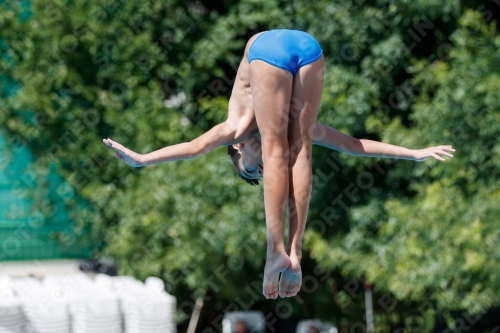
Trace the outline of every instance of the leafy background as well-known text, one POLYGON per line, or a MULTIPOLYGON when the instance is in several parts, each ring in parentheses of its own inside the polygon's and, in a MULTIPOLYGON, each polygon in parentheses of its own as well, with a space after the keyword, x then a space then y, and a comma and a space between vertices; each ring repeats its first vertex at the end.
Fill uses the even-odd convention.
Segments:
POLYGON ((370 1, 247 0, 207 1, 35 0, 24 2, 0 1, 0 127, 8 141, 28 147, 35 159, 29 171, 38 186, 27 190, 38 208, 31 213, 49 215, 52 206, 64 204, 72 224, 59 240, 75 248, 92 239, 94 257, 113 257, 121 272, 142 279, 152 275, 161 277, 178 300, 180 332, 186 329, 194 298, 206 294, 198 332, 218 331, 224 310, 258 309, 275 318, 275 331, 289 331, 300 318, 320 318, 334 322, 341 332, 364 332, 363 282, 373 283, 376 332, 443 332, 447 329, 494 332, 500 308, 499 222, 500 122, 500 39, 496 22, 500 14, 499 1, 418 0, 370 1), (298 298, 274 301, 263 300, 259 288, 264 262, 265 226, 262 187, 250 187, 236 177, 223 148, 200 158, 135 169, 117 161, 101 141, 107 136, 142 154, 196 137, 225 118, 233 80, 247 40, 256 32, 275 28, 294 28, 310 32, 323 47, 326 63, 324 92, 318 120, 358 138, 368 138, 412 148, 449 144, 456 149, 455 157, 443 163, 356 157, 316 147, 314 153, 314 188, 304 246, 304 286, 298 298), (44 177, 53 167, 65 181, 64 188, 58 188, 44 177), (56 189, 60 197, 46 195, 56 189))

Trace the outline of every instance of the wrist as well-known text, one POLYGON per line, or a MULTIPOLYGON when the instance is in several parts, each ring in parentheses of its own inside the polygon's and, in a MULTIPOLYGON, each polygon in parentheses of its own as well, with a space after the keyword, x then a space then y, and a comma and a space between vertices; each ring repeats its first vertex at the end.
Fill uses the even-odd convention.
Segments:
POLYGON ((419 158, 418 153, 418 151, 413 149, 409 149, 410 153, 410 159, 413 160, 417 160, 419 158))

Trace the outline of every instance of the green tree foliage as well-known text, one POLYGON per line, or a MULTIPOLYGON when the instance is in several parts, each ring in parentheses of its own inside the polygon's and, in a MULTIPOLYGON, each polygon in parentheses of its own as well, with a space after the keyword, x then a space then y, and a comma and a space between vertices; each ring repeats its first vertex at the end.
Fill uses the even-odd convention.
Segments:
MULTIPOLYGON (((392 117, 388 123, 384 124, 385 117, 368 116, 365 128, 374 132, 385 142, 396 142, 407 147, 431 146, 448 143, 457 148, 456 157, 445 163, 416 163, 405 161, 394 162, 388 169, 386 163, 382 164, 386 181, 382 189, 378 188, 377 178, 382 173, 371 165, 358 169, 362 174, 349 177, 346 183, 334 189, 332 198, 339 199, 339 193, 344 194, 337 202, 325 205, 325 191, 321 191, 317 200, 316 225, 340 224, 332 237, 323 237, 321 228, 309 229, 308 246, 312 255, 323 268, 339 269, 346 275, 362 276, 384 290, 390 291, 397 300, 420 304, 432 302, 425 310, 406 309, 425 318, 422 329, 431 330, 439 316, 444 316, 450 328, 456 327, 459 320, 449 312, 466 310, 469 315, 476 316, 499 304, 500 290, 497 277, 498 253, 494 246, 498 241, 498 164, 499 130, 498 67, 499 59, 498 44, 500 40, 495 23, 488 20, 488 13, 467 10, 459 19, 457 29, 451 34, 447 43, 436 46, 436 60, 414 58, 406 69, 412 76, 405 98, 404 89, 400 91, 404 98, 411 100, 408 126, 402 123, 406 115, 392 117), (346 215, 344 226, 333 219, 332 205, 338 216, 346 215), (341 202, 353 205, 345 212, 341 202), (403 195, 405 182, 411 192, 403 195)), ((362 164, 349 157, 345 162, 357 166, 362 164)), ((390 305, 382 300, 379 304, 387 310, 390 305)), ((385 41, 385 52, 390 48, 389 41, 385 41)), ((474 320, 466 323, 470 327, 474 320)))
MULTIPOLYGON (((190 314, 191 292, 206 290, 210 299, 201 314, 208 326, 228 304, 277 311, 277 303, 259 299, 266 241, 262 189, 251 187, 237 179, 223 148, 198 159, 135 169, 116 161, 100 141, 107 136, 143 154, 177 142, 191 140, 225 118, 233 79, 247 39, 259 31, 282 27, 306 30, 317 38, 325 53, 326 66, 324 94, 318 120, 359 138, 369 138, 413 148, 451 143, 457 149, 454 159, 441 163, 436 161, 414 162, 355 157, 318 148, 314 154, 315 179, 303 259, 305 287, 299 298, 287 301, 295 318, 319 317, 331 320, 353 332, 362 328, 364 304, 359 278, 374 282, 375 320, 379 332, 418 328, 429 332, 443 323, 453 328, 459 320, 479 315, 499 304, 497 230, 499 162, 498 122, 500 115, 498 93, 499 37, 493 16, 500 10, 496 2, 424 1, 279 1, 249 0, 217 2, 151 1, 90 1, 33 0, 28 11, 16 1, 0 3, 0 72, 18 85, 0 98, 0 122, 10 141, 28 145, 37 160, 32 175, 34 183, 53 164, 68 185, 57 190, 75 222, 75 235, 92 225, 97 252, 115 257, 122 273, 144 278, 152 274, 163 278, 180 303, 180 313, 190 314)), ((34 198, 42 205, 44 192, 33 191, 34 198)))

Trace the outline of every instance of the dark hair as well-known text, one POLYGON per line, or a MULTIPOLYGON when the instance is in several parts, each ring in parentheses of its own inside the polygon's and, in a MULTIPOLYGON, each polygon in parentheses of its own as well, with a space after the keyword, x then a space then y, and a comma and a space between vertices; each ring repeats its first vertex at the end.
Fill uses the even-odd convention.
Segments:
POLYGON ((241 155, 239 151, 230 145, 228 146, 227 147, 227 153, 230 157, 236 170, 238 176, 249 184, 252 185, 259 185, 259 181, 256 179, 250 179, 246 177, 244 177, 241 173, 238 162, 241 157, 241 155))

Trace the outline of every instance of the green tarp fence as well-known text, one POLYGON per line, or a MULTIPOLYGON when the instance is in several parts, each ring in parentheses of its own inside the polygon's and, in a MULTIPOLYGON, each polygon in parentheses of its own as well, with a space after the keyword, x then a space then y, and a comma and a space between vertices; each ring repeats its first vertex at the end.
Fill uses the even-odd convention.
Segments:
MULTIPOLYGON (((56 208, 55 213, 47 215, 43 213, 43 207, 37 207, 26 194, 28 189, 32 193, 38 190, 32 181, 29 172, 29 165, 34 162, 30 151, 14 139, 9 140, 4 130, 4 124, 0 123, 0 261, 11 260, 53 259, 74 258, 87 258, 91 256, 92 245, 87 230, 83 236, 81 229, 75 234, 74 222, 70 219, 63 199, 57 193, 56 189, 65 184, 64 180, 52 168, 43 181, 48 187, 45 194, 56 208)), ((0 94, 15 95, 16 83, 0 75, 3 88, 0 94)), ((22 1, 21 4, 25 10, 20 16, 21 22, 26 20, 30 17, 29 1, 22 1)), ((9 5, 0 0, 0 6, 9 5)), ((7 45, 0 39, 0 44, 7 45)))

